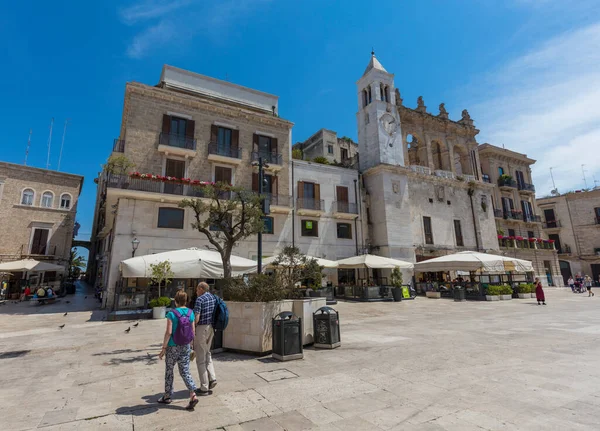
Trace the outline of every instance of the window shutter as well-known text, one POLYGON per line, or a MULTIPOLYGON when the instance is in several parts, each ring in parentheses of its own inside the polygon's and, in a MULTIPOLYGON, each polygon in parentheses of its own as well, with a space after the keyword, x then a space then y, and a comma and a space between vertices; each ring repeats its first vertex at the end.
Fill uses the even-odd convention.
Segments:
POLYGON ((253 152, 258 152, 258 136, 257 134, 253 134, 253 152))
POLYGON ((186 138, 192 139, 194 138, 195 128, 195 121, 191 120, 187 120, 186 127, 186 138))
POLYGON ((315 184, 314 187, 315 200, 318 201, 320 200, 320 186, 319 184, 315 184))
POLYGON ((303 199, 304 195, 304 182, 300 181, 297 184, 298 191, 297 192, 298 199, 303 199))
POLYGON ((254 192, 258 192, 259 191, 258 184, 258 173, 253 173, 252 176, 252 189, 254 192))
POLYGON ((347 203, 348 201, 348 188, 344 186, 337 186, 337 201, 339 202, 343 202, 347 203))
POLYGON ((218 137, 218 126, 214 125, 211 125, 211 132, 210 143, 215 144, 217 143, 218 137))
POLYGON ((277 154, 278 154, 278 139, 276 138, 272 138, 271 141, 271 152, 277 154))
POLYGON ((274 195, 278 195, 278 177, 276 176, 272 176, 271 191, 272 194, 274 195))
POLYGON ((162 133, 169 134, 170 132, 171 118, 172 117, 164 113, 163 118, 162 129, 162 133))
POLYGON ((231 146, 232 150, 237 150, 239 147, 239 130, 235 129, 233 129, 232 132, 232 139, 231 146))

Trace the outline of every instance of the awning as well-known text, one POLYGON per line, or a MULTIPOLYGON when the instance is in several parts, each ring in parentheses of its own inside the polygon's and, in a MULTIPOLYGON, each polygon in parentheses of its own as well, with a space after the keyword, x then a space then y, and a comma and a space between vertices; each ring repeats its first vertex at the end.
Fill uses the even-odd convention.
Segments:
POLYGON ((0 271, 65 271, 65 267, 59 265, 43 262, 38 261, 33 259, 22 259, 24 260, 5 262, 0 264, 0 271))
POLYGON ((415 271, 420 272, 457 271, 459 270, 466 271, 501 272, 511 271, 520 272, 529 272, 533 271, 533 267, 530 261, 485 253, 470 251, 465 251, 428 260, 414 265, 415 271))
POLYGON ((397 267, 401 269, 413 269, 414 264, 410 262, 373 255, 366 254, 364 255, 356 256, 340 260, 337 260, 338 268, 365 268, 388 269, 393 269, 397 267))

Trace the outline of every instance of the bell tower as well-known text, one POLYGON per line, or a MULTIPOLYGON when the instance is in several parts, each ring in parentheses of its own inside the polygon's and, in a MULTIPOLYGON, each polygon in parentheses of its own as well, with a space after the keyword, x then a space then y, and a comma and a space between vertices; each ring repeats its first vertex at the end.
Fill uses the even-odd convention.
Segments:
POLYGON ((363 171, 379 164, 387 164, 404 166, 404 157, 400 119, 396 105, 396 94, 394 84, 394 75, 387 72, 375 56, 374 50, 367 68, 357 83, 358 97, 358 106, 357 119, 360 169, 363 171))

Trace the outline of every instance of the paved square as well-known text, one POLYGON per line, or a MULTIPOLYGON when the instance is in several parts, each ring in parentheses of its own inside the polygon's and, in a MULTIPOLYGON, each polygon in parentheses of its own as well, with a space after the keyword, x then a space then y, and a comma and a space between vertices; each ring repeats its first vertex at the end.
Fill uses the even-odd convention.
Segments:
POLYGON ((228 352, 214 356, 218 383, 212 396, 202 397, 194 413, 185 411, 187 392, 177 373, 175 379, 175 403, 165 407, 154 403, 163 389, 164 364, 158 357, 165 321, 144 320, 135 328, 131 322, 104 322, 92 299, 78 295, 55 305, 8 304, 0 308, 1 430, 185 430, 409 430, 600 430, 600 338, 600 299, 574 294, 565 289, 547 289, 548 306, 538 306, 535 300, 456 303, 452 301, 421 298, 401 303, 340 303, 335 307, 340 313, 342 346, 334 350, 305 350, 304 359, 283 364, 228 352))

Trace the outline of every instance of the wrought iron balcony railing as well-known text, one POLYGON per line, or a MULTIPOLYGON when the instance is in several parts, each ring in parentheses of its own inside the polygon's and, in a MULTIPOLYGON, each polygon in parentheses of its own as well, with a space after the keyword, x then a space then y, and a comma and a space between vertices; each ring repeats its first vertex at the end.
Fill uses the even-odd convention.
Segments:
POLYGON ((298 198, 297 201, 297 208, 300 209, 320 211, 324 211, 324 201, 310 198, 298 198))
POLYGON ((190 150, 196 150, 196 140, 192 138, 187 137, 173 134, 165 133, 160 133, 159 140, 159 145, 162 145, 174 147, 190 150))
POLYGON ((352 203, 340 201, 335 201, 333 207, 333 212, 337 213, 352 214, 358 214, 358 207, 356 203, 352 203))
POLYGON ((276 165, 282 165, 282 155, 275 152, 252 152, 251 157, 253 162, 257 162, 261 156, 264 163, 276 165))
POLYGON ((238 159, 242 159, 242 150, 237 147, 233 147, 228 145, 224 145, 216 143, 210 143, 208 147, 208 155, 216 155, 220 156, 233 158, 238 159))

